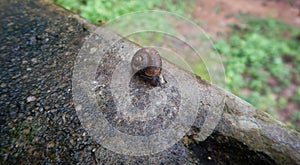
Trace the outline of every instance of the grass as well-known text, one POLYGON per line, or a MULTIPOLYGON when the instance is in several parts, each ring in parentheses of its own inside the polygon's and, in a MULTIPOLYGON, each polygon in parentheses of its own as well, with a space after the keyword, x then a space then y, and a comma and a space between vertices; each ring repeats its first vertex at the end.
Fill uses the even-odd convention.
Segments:
MULTIPOLYGON (((269 19, 264 19, 246 16, 241 16, 244 23, 242 27, 233 26, 231 36, 226 40, 216 42, 217 49, 225 56, 226 74, 226 82, 228 89, 262 110, 266 111, 276 117, 276 108, 280 109, 284 109, 288 101, 293 101, 298 98, 299 92, 295 92, 293 98, 277 97, 281 91, 293 84, 299 82, 299 78, 300 69, 299 65, 300 61, 300 51, 299 42, 300 30, 296 28, 287 25, 277 20, 269 19)), ((298 112, 297 115, 292 120, 300 120, 298 112)))
POLYGON ((109 1, 103 0, 99 0, 95 1, 91 0, 52 0, 56 3, 68 9, 80 14, 83 17, 96 23, 100 20, 107 22, 116 18, 124 14, 131 12, 135 12, 149 10, 158 10, 160 9, 181 15, 184 15, 184 10, 186 7, 187 3, 183 1, 175 0, 171 0, 159 1, 161 0, 142 1, 136 0, 132 1, 110 0, 109 1))

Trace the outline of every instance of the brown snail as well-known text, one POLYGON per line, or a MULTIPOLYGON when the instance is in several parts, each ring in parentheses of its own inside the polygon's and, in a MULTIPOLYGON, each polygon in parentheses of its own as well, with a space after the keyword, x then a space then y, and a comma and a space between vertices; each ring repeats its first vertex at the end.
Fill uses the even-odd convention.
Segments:
POLYGON ((149 81, 152 86, 156 86, 161 85, 161 81, 160 76, 162 69, 162 61, 160 56, 158 52, 153 48, 142 48, 135 53, 131 61, 131 66, 134 72, 135 73, 146 80, 149 81))

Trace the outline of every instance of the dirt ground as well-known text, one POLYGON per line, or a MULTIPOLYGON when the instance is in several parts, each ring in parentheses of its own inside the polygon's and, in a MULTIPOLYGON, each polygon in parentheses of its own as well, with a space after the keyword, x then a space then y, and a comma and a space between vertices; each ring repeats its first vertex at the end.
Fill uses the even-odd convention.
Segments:
POLYGON ((228 24, 238 23, 237 16, 241 13, 249 14, 255 16, 262 17, 275 18, 283 21, 284 22, 300 28, 300 0, 296 0, 290 3, 288 0, 213 0, 209 1, 205 0, 197 0, 196 3, 197 4, 192 14, 194 20, 203 24, 203 28, 208 32, 212 33, 212 35, 226 34, 229 30, 228 24))
MULTIPOLYGON (((224 38, 227 36, 230 29, 228 25, 233 24, 239 24, 237 17, 241 13, 264 18, 273 18, 278 19, 286 23, 294 26, 300 28, 300 0, 209 0, 211 1, 203 0, 196 0, 196 5, 191 13, 193 20, 201 26, 213 38, 224 38)), ((285 121, 289 121, 292 116, 293 111, 300 109, 300 104, 293 102, 288 102, 284 109, 277 109, 278 116, 280 116, 280 120, 285 121)), ((300 82, 298 82, 288 87, 279 93, 277 97, 282 96, 288 99, 291 98, 296 89, 300 82)), ((300 122, 293 124, 300 124, 300 122)), ((186 30, 188 31, 188 27, 186 30)))

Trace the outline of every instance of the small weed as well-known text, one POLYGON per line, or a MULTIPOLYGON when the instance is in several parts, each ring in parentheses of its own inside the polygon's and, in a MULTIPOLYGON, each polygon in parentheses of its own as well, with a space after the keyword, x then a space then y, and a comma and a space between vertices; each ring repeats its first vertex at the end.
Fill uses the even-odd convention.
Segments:
POLYGON ((213 11, 217 14, 221 11, 221 6, 217 5, 213 7, 213 11))
POLYGON ((133 1, 109 0, 110 1, 100 0, 95 1, 89 0, 52 0, 56 3, 65 7, 66 9, 71 10, 79 14, 83 17, 95 23, 100 19, 105 22, 107 22, 127 13, 142 11, 151 10, 162 10, 167 11, 181 15, 184 15, 185 11, 184 11, 189 3, 182 1, 167 0, 163 1, 158 0, 144 1, 135 0, 133 1))
MULTIPOLYGON (((251 103, 258 108, 268 112, 276 117, 275 108, 283 109, 286 105, 288 100, 282 97, 276 99, 276 93, 280 92, 280 90, 287 87, 292 83, 292 77, 299 74, 300 70, 298 66, 300 52, 299 41, 295 38, 300 35, 300 30, 287 25, 277 20, 256 18, 243 15, 241 18, 243 21, 244 28, 236 28, 233 26, 231 37, 227 40, 217 41, 216 46, 220 53, 225 56, 226 74, 226 82, 228 89, 251 103), (243 93, 244 89, 248 89, 252 92, 243 93), (274 79, 272 83, 269 83, 270 79, 274 79), (288 58, 292 60, 286 60, 288 58)), ((292 99, 298 100, 299 90, 292 99)))

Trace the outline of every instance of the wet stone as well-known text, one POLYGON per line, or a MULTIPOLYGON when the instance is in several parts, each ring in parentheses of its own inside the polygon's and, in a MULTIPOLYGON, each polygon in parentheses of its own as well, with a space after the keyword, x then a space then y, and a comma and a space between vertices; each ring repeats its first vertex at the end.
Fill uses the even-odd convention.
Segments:
POLYGON ((27 99, 27 102, 32 102, 36 100, 36 97, 34 96, 31 96, 27 97, 26 101, 27 99))

